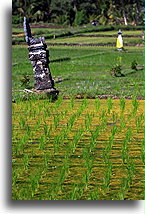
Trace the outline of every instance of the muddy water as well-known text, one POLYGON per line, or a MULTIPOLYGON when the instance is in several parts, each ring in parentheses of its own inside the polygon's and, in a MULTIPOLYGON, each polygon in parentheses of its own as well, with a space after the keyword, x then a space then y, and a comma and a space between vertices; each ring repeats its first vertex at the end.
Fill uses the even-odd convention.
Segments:
POLYGON ((13 173, 12 178, 13 182, 12 191, 12 196, 13 200, 143 200, 144 174, 143 161, 143 100, 138 101, 139 105, 136 113, 131 100, 126 100, 124 112, 121 112, 120 100, 113 100, 113 107, 108 111, 107 100, 100 100, 100 107, 98 111, 95 100, 86 100, 83 105, 81 100, 75 100, 74 105, 72 107, 69 100, 63 100, 61 104, 57 108, 55 103, 48 103, 44 101, 25 102, 13 104, 13 133, 12 156, 12 161, 13 173), (73 114, 75 118, 70 126, 73 114))

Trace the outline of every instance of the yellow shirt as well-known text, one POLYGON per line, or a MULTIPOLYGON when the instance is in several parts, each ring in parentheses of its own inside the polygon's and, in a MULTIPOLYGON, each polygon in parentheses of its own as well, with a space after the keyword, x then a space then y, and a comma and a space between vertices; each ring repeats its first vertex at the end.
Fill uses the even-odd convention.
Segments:
POLYGON ((118 48, 122 48, 123 46, 123 40, 121 35, 118 35, 116 46, 118 48))

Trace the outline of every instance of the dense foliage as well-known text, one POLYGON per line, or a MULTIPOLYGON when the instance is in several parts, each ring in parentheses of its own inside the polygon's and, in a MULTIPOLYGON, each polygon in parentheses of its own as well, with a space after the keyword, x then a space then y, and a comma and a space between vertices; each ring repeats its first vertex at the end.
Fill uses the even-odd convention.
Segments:
POLYGON ((129 25, 127 24, 136 25, 143 25, 143 1, 141 0, 82 0, 43 0, 39 1, 35 0, 13 0, 12 13, 12 20, 13 24, 21 24, 23 21, 23 15, 29 17, 30 21, 34 23, 37 22, 55 23, 60 24, 73 26, 71 25, 79 25, 91 23, 94 19, 97 24, 106 25, 129 25))

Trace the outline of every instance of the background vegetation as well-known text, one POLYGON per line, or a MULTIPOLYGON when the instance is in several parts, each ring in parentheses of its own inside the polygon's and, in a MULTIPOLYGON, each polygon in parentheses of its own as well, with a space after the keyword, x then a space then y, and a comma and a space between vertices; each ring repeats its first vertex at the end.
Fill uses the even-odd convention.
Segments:
POLYGON ((105 25, 143 25, 143 1, 141 0, 100 0, 43 0, 39 1, 35 0, 13 0, 12 16, 12 20, 13 24, 22 24, 23 20, 23 16, 26 16, 30 18, 30 22, 34 23, 39 22, 54 23, 73 26, 85 24, 89 23, 94 19, 98 24, 105 25))

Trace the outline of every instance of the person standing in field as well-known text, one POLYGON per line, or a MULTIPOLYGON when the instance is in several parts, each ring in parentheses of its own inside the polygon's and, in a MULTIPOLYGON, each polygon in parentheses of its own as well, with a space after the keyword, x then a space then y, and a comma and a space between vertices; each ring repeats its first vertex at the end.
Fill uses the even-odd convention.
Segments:
POLYGON ((123 47, 123 43, 122 34, 121 30, 118 31, 117 43, 116 44, 117 50, 121 51, 123 47))

